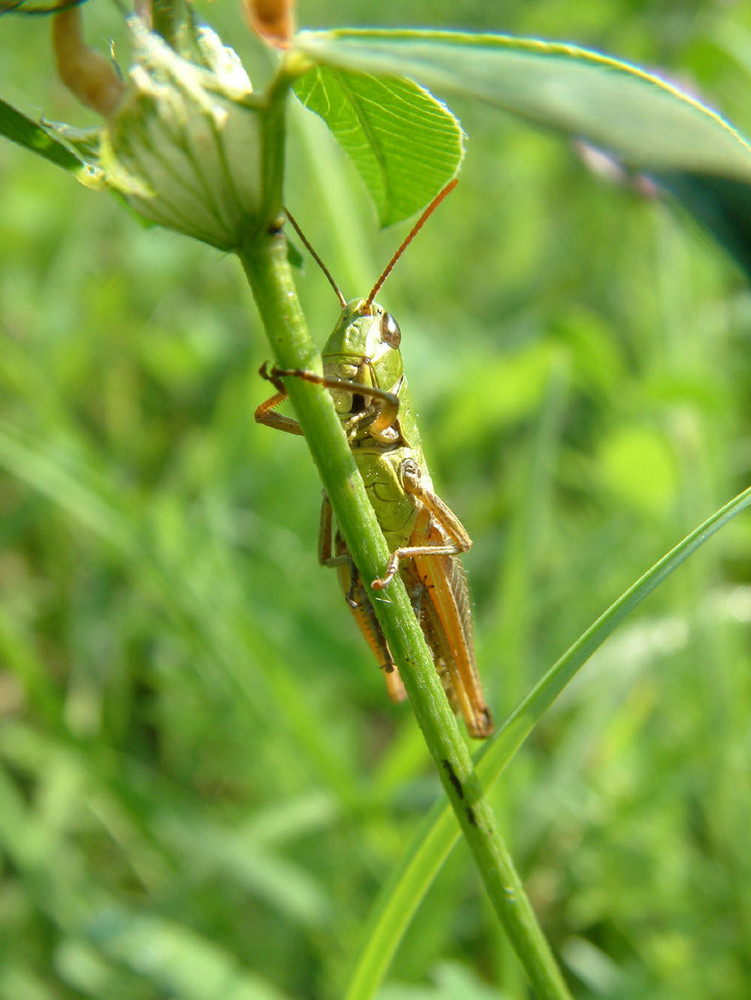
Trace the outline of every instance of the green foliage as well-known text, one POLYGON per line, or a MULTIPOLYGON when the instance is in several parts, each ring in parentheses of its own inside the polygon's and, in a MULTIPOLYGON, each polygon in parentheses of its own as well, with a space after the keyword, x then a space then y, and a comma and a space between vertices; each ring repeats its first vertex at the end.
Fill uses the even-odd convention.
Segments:
POLYGON ((32 121, 4 101, 0 101, 0 135, 41 156, 51 162, 68 170, 75 171, 81 167, 81 161, 53 135, 37 123, 32 121))
POLYGON ((386 74, 404 74, 423 79, 438 91, 470 96, 534 122, 595 143, 610 150, 630 166, 655 170, 680 169, 696 173, 715 173, 751 181, 751 149, 732 127, 700 101, 660 78, 628 63, 571 45, 497 35, 431 31, 383 31, 363 29, 301 34, 300 49, 315 59, 386 74))
MULTIPOLYGON (((462 129, 451 111, 408 77, 415 77, 442 92, 473 98, 607 151, 626 170, 647 172, 677 196, 747 270, 751 272, 751 147, 732 125, 694 95, 635 65, 579 46, 500 34, 371 28, 299 33, 285 68, 293 78, 303 69, 293 86, 304 105, 320 115, 346 150, 374 200, 382 226, 414 215, 456 174, 463 156, 462 129)), ((163 64, 157 49, 149 54, 136 20, 132 22, 141 68, 190 95, 174 121, 161 131, 175 138, 182 161, 169 166, 167 176, 201 193, 201 200, 171 206, 166 214, 159 202, 170 201, 169 189, 158 194, 163 160, 175 154, 158 133, 144 144, 151 114, 124 106, 105 128, 101 154, 89 148, 88 169, 78 172, 85 184, 93 174, 126 196, 152 188, 151 197, 134 203, 140 213, 224 249, 238 236, 223 218, 220 237, 206 223, 186 228, 182 217, 200 217, 221 187, 211 175, 192 178, 192 145, 211 147, 210 134, 227 160, 223 164, 252 204, 258 196, 259 180, 251 169, 240 183, 232 161, 238 145, 249 169, 247 146, 261 146, 246 129, 255 116, 247 114, 244 76, 231 49, 213 47, 208 34, 198 35, 192 14, 176 5, 173 16, 185 22, 179 31, 168 22, 165 33, 189 61, 181 68, 171 57, 163 64), (201 85, 193 64, 214 69, 216 96, 226 83, 233 98, 243 94, 238 106, 217 101, 210 113, 205 95, 195 104, 201 85), (132 177, 110 153, 113 142, 131 158, 132 177), (232 136, 241 121, 240 140, 232 136), (195 134, 185 124, 193 117, 195 134), (129 147, 135 136, 137 156, 129 147)), ((69 128, 35 124, 5 102, 0 102, 0 134, 69 170, 78 162, 54 134, 71 143, 73 132, 69 128)), ((245 224, 246 206, 231 204, 231 215, 245 224)), ((146 92, 149 104, 157 91, 151 83, 146 92)))
POLYGON ((747 270, 751 270, 748 204, 751 184, 751 147, 729 123, 698 99, 656 75, 625 62, 572 45, 499 35, 421 30, 344 30, 301 34, 299 48, 317 61, 384 74, 412 76, 441 93, 476 99, 573 138, 590 142, 614 155, 628 169, 646 172, 663 181, 731 251, 747 270))
MULTIPOLYGON (((582 666, 622 622, 676 569, 713 535, 751 505, 751 487, 700 526, 647 572, 612 605, 571 647, 553 666, 508 718, 490 743, 485 745, 478 761, 478 771, 486 788, 492 785, 549 708, 582 666)), ((350 984, 347 1000, 359 1000, 373 996, 373 985, 383 978, 407 926, 413 918, 417 902, 423 898, 459 835, 449 805, 437 805, 415 836, 400 866, 382 893, 350 984)))
POLYGON ((381 224, 385 226, 413 216, 456 174, 464 154, 461 127, 451 112, 422 88, 406 79, 386 79, 320 66, 308 72, 295 82, 294 89, 304 106, 320 115, 351 158, 376 205, 381 224))
MULTIPOLYGON (((134 224, 118 207, 8 145, 0 147, 0 462, 0 707, 1 997, 53 999, 220 995, 340 996, 376 893, 418 833, 438 790, 407 708, 388 705, 379 674, 353 627, 334 580, 315 564, 318 485, 299 442, 253 426, 252 411, 267 389, 256 377, 264 342, 233 264, 205 248, 134 224)), ((458 188, 403 260, 380 297, 402 324, 408 370, 436 480, 475 538, 469 561, 484 681, 497 716, 502 717, 600 612, 662 553, 748 482, 748 296, 729 264, 656 201, 592 177, 571 152, 547 137, 462 105, 471 150, 458 188)), ((742 517, 691 560, 620 629, 550 711, 497 787, 496 805, 533 899, 580 997, 746 998, 749 980, 748 791, 750 531, 742 517)), ((695 79, 746 129, 748 77, 724 52, 722 30, 743 48, 749 5, 678 12, 658 6, 566 4, 508 5, 504 30, 564 35, 695 79)), ((389 973, 391 995, 477 994, 525 997, 463 854, 440 872, 389 973)), ((371 283, 399 237, 374 233, 372 214, 326 135, 313 131, 298 136, 299 161, 290 163, 289 203, 338 275, 359 266, 371 283), (310 195, 322 169, 327 198, 310 195)), ((23 26, 23 47, 6 18, 0 24, 11 65, 47 66, 47 25, 23 26)), ((323 344, 337 308, 320 276, 309 267, 302 289, 323 344)), ((53 118, 76 119, 72 105, 48 79, 28 74, 29 99, 53 118)), ((431 19, 427 10, 384 7, 383 16, 431 19)), ((331 10, 302 5, 301 16, 334 22, 331 10)))

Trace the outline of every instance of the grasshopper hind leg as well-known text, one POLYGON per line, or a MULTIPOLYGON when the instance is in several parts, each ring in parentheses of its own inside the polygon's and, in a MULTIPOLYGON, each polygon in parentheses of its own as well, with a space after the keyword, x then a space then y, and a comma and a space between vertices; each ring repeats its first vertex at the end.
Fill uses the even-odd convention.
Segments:
POLYGON ((330 502, 324 492, 322 503, 319 542, 319 561, 326 566, 336 568, 345 598, 357 625, 371 649, 384 673, 388 694, 392 701, 399 702, 406 700, 406 691, 375 613, 367 591, 340 532, 333 533, 332 510, 330 502))

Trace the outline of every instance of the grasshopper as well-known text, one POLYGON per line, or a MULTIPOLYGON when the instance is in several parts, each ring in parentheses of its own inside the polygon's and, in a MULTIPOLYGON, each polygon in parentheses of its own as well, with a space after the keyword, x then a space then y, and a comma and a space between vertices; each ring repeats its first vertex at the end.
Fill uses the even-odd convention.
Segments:
MULTIPOLYGON (((459 556, 470 549, 472 541, 458 518, 435 493, 424 456, 399 348, 401 335, 397 321, 374 300, 400 256, 435 208, 455 185, 455 180, 432 201, 401 245, 367 297, 347 302, 291 215, 290 221, 334 288, 343 310, 322 354, 324 375, 300 369, 261 368, 261 375, 272 383, 277 393, 256 408, 255 421, 290 433, 301 434, 298 422, 275 411, 288 398, 282 379, 301 378, 329 388, 357 466, 391 552, 384 576, 371 582, 371 591, 383 590, 398 572, 406 587, 451 706, 462 714, 471 737, 484 738, 493 732, 493 721, 485 702, 477 670, 472 619, 466 576, 459 556)), ((324 493, 319 540, 319 561, 338 570, 344 594, 358 625, 384 671, 389 695, 398 702, 407 696, 365 587, 339 531, 334 535, 330 502, 324 493)))

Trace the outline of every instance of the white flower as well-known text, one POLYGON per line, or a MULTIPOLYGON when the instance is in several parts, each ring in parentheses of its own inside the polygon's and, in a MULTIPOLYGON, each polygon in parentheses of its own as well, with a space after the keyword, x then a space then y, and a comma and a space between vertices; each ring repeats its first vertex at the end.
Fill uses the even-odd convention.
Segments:
POLYGON ((227 251, 238 247, 249 230, 261 221, 261 118, 249 79, 235 52, 225 46, 212 30, 204 26, 196 28, 195 45, 201 64, 180 57, 160 36, 147 30, 136 17, 128 19, 134 47, 134 62, 125 99, 101 133, 100 162, 107 184, 120 192, 135 211, 154 222, 195 237, 227 251))

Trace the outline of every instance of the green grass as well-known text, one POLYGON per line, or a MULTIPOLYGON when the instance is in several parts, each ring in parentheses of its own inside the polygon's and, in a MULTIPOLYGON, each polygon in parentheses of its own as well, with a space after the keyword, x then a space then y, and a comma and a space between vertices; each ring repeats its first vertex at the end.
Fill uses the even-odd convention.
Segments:
MULTIPOLYGON (((319 484, 301 443, 253 425, 253 410, 268 391, 255 372, 268 351, 237 262, 174 235, 140 228, 114 200, 88 192, 24 152, 1 145, 0 161, 0 999, 340 997, 374 899, 440 792, 407 707, 390 706, 378 671, 355 631, 334 577, 316 565, 319 484)), ((471 141, 461 183, 400 264, 379 299, 399 318, 408 373, 435 479, 476 540, 468 559, 484 683, 499 720, 610 602, 687 532, 749 483, 749 298, 740 277, 718 250, 666 206, 593 177, 566 146, 485 112, 457 106, 471 141)), ((542 921, 580 997, 744 1000, 751 977, 748 622, 751 529, 744 515, 692 558, 618 631, 553 707, 492 794, 500 822, 542 921)), ((751 3, 722 8, 552 3, 508 6, 491 26, 485 5, 471 5, 461 24, 564 37, 690 76, 748 132, 749 77, 716 40, 751 21, 751 3)), ((397 955, 386 996, 448 996, 451 983, 466 996, 526 995, 465 852, 459 848, 439 875, 397 955)), ((315 123, 299 141, 287 200, 349 296, 368 288, 402 232, 378 233, 362 193, 315 123)), ((0 19, 2 96, 76 121, 74 106, 50 85, 45 45, 48 25, 0 19), (17 53, 22 32, 36 47, 17 53)), ((336 302, 321 276, 309 266, 300 288, 321 345, 336 317, 336 302)), ((300 21, 336 24, 346 8, 302 3, 300 21)), ((456 25, 454 6, 439 14, 413 6, 416 21, 456 25)))

